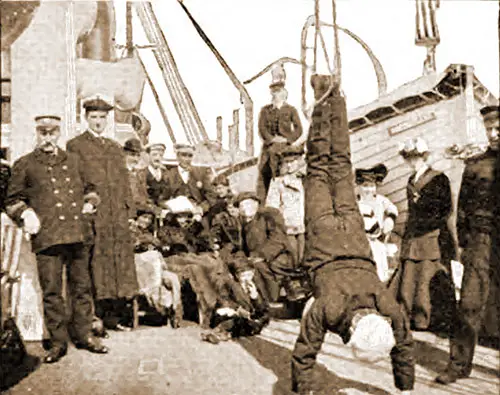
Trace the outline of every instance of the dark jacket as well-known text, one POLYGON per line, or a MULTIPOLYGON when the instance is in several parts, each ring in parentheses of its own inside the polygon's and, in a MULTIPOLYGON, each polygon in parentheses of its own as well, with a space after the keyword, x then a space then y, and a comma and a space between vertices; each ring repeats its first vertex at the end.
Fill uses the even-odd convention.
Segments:
POLYGON ((0 162, 0 212, 6 211, 5 210, 5 198, 6 200, 8 186, 11 174, 11 170, 10 165, 5 162, 2 159, 2 162, 0 162))
POLYGON ((252 221, 243 225, 243 230, 244 250, 247 255, 253 257, 262 257, 266 262, 270 262, 277 258, 280 254, 288 254, 293 261, 293 256, 286 232, 286 228, 281 214, 278 209, 265 207, 259 209, 252 221))
POLYGON ((213 241, 209 232, 204 226, 202 222, 194 222, 189 226, 184 228, 179 226, 176 221, 175 216, 171 215, 168 215, 165 222, 165 225, 158 230, 158 237, 162 245, 169 248, 168 255, 174 255, 180 253, 189 252, 194 253, 209 252, 213 251, 213 241))
POLYGON ((238 309, 243 309, 248 316, 244 317, 246 321, 243 329, 243 333, 238 333, 241 335, 251 336, 260 333, 264 326, 268 324, 270 319, 269 310, 269 306, 263 297, 261 292, 257 287, 258 295, 257 299, 251 299, 239 282, 233 279, 228 279, 230 280, 225 282, 223 288, 218 290, 219 298, 216 307, 228 307, 238 311, 238 309))
POLYGON ((135 170, 129 171, 129 182, 130 182, 132 198, 137 212, 141 212, 148 211, 152 213, 158 217, 161 213, 161 208, 155 204, 154 205, 153 199, 149 196, 146 178, 147 178, 146 171, 148 170, 139 170, 135 170))
POLYGON ((172 192, 169 182, 169 173, 167 168, 162 167, 161 172, 162 176, 160 180, 157 180, 152 174, 148 168, 144 170, 146 181, 147 187, 147 191, 149 196, 152 200, 155 205, 159 205, 162 201, 170 199, 172 192))
POLYGON ((178 167, 172 167, 168 169, 168 173, 166 176, 171 189, 171 193, 170 198, 174 198, 180 196, 185 196, 193 200, 197 205, 201 206, 205 214, 209 210, 211 206, 215 201, 215 196, 213 192, 210 177, 210 173, 209 169, 198 167, 192 167, 190 171, 190 175, 187 183, 184 182, 178 170, 178 167))
POLYGON ((418 261, 423 260, 437 260, 441 258, 439 239, 441 232, 448 227, 447 223, 448 219, 451 214, 453 205, 449 178, 444 173, 428 168, 415 184, 413 182, 414 175, 410 177, 407 187, 408 209, 408 218, 401 248, 401 258, 414 260, 418 261))
POLYGON ((477 157, 467 160, 462 178, 458 202, 457 215, 457 230, 460 248, 467 247, 468 243, 474 233, 483 233, 490 234, 495 224, 495 206, 496 202, 494 194, 495 176, 495 163, 497 156, 496 152, 489 150, 487 152, 477 157))
POLYGON ((355 313, 361 309, 373 309, 383 316, 390 318, 396 344, 391 353, 395 386, 401 390, 409 390, 413 389, 415 377, 414 345, 409 325, 409 321, 402 308, 379 280, 374 267, 368 265, 363 261, 349 260, 323 266, 315 272, 315 302, 302 320, 300 333, 292 355, 292 380, 293 390, 302 394, 314 389, 313 368, 327 331, 340 335, 344 343, 348 343, 350 336, 349 328, 355 313))
POLYGON ((297 110, 292 106, 286 103, 279 109, 274 107, 273 104, 269 104, 263 107, 260 112, 258 124, 259 130, 259 134, 265 147, 270 145, 273 138, 277 136, 285 137, 290 145, 302 135, 302 125, 297 110))
POLYGON ((138 287, 134 261, 133 248, 129 227, 129 219, 135 218, 136 214, 129 181, 129 176, 122 147, 112 140, 105 138, 103 142, 87 131, 67 142, 68 151, 77 154, 83 167, 84 177, 95 186, 101 199, 101 203, 97 212, 93 217, 92 225, 95 233, 95 242, 92 255, 91 266, 97 301, 101 299, 130 298, 136 294, 138 287))
POLYGON ((220 247, 220 255, 223 260, 227 260, 232 254, 242 250, 243 245, 242 234, 242 226, 240 220, 230 215, 226 210, 215 215, 211 223, 210 231, 214 240, 220 247))
POLYGON ((41 228, 38 234, 32 236, 32 246, 34 253, 39 252, 55 245, 63 244, 82 243, 87 235, 82 216, 82 210, 86 193, 95 192, 95 186, 87 177, 77 156, 59 149, 57 155, 50 155, 38 149, 34 151, 22 157, 15 162, 13 167, 6 200, 7 213, 19 224, 23 221, 19 218, 25 209, 32 208, 40 219, 41 228))

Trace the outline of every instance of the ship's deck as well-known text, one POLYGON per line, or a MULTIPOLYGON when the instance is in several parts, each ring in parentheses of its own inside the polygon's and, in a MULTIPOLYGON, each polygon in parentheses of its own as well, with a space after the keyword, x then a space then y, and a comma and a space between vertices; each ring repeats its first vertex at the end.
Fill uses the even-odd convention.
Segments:
MULTIPOLYGON (((112 352, 106 356, 96 355, 70 348, 68 356, 55 365, 34 365, 34 371, 5 393, 11 395, 31 394, 38 395, 76 394, 81 395, 119 394, 123 395, 190 394, 248 395, 281 394, 290 394, 290 356, 299 328, 298 321, 274 321, 258 337, 214 345, 200 341, 201 328, 190 324, 175 331, 168 327, 142 327, 134 332, 112 333, 107 342, 112 352)), ((434 376, 446 366, 448 342, 429 333, 415 333, 416 344, 417 374, 415 394, 442 395, 498 394, 500 390, 498 351, 478 346, 472 377, 446 387, 433 383, 434 376)), ((374 365, 362 364, 352 359, 347 348, 343 345, 338 337, 328 335, 319 358, 320 365, 316 370, 318 379, 324 389, 323 394, 396 394, 393 384, 390 361, 383 361, 374 365)), ((28 344, 30 352, 37 356, 43 355, 43 349, 39 343, 28 344)))

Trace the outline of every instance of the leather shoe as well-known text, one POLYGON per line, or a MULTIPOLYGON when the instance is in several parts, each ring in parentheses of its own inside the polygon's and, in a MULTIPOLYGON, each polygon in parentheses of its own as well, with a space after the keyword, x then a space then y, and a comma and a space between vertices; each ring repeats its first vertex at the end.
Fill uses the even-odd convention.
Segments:
POLYGON ((54 347, 50 348, 48 352, 44 358, 44 362, 47 363, 55 363, 59 361, 62 357, 66 355, 67 351, 67 347, 65 346, 52 346, 54 347))
POLYGON ((109 352, 109 348, 103 345, 100 341, 100 340, 95 337, 91 336, 90 336, 84 341, 76 344, 76 347, 80 349, 85 349, 93 353, 102 354, 106 354, 109 352))
POLYGON ((172 309, 169 315, 169 320, 170 324, 173 329, 178 329, 179 327, 179 321, 176 314, 175 310, 172 309))
POLYGON ((451 369, 447 369, 446 371, 435 378, 435 382, 445 385, 450 384, 455 382, 459 379, 465 378, 469 376, 469 375, 459 371, 451 369))

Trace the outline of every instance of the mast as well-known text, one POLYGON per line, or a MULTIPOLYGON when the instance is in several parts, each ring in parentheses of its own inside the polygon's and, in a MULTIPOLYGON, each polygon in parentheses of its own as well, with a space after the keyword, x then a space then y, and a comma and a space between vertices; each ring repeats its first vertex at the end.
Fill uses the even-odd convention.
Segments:
POLYGON ((425 47, 427 51, 426 58, 424 62, 423 75, 430 74, 436 72, 436 63, 435 59, 436 49, 440 42, 440 37, 436 19, 436 11, 440 6, 440 0, 415 0, 416 10, 416 32, 415 43, 416 45, 425 47))

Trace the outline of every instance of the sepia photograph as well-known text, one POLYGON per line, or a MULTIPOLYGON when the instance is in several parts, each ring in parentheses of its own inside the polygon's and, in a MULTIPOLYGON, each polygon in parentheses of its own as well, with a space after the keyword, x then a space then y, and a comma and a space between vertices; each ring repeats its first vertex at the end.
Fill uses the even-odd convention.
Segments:
POLYGON ((17 395, 498 395, 500 386, 500 0, 0 0, 0 170, 1 261, 0 272, 0 394, 17 395))

